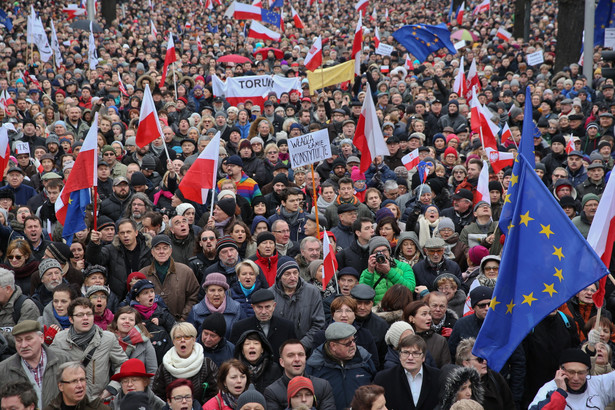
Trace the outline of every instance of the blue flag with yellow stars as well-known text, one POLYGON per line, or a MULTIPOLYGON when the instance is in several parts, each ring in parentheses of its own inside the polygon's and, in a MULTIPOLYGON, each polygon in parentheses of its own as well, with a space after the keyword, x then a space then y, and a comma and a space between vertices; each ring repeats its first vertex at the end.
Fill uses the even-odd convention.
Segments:
POLYGON ((62 235, 68 245, 72 244, 73 235, 78 232, 86 229, 85 218, 85 214, 86 206, 91 203, 90 188, 84 188, 86 189, 77 190, 70 193, 69 202, 66 213, 66 217, 62 235))
POLYGON ((566 215, 523 155, 518 155, 512 185, 517 187, 516 196, 510 198, 513 210, 513 217, 505 243, 498 277, 488 312, 473 349, 473 354, 487 360, 489 367, 496 371, 501 369, 509 357, 526 336, 543 318, 563 304, 580 291, 609 273, 608 269, 566 215))
POLYGON ((430 54, 444 48, 448 49, 452 55, 457 53, 450 39, 450 33, 448 30, 438 26, 422 25, 406 25, 393 33, 393 37, 402 45, 406 48, 408 52, 421 62, 425 61, 430 54))
POLYGON ((605 29, 615 27, 615 0, 599 0, 599 1, 595 9, 595 19, 594 42, 594 46, 604 46, 604 39, 605 29))
MULTIPOLYGON (((522 134, 519 146, 519 154, 524 156, 531 167, 535 168, 534 137, 540 137, 541 134, 532 118, 531 91, 529 85, 526 89, 526 103, 524 109, 524 118, 522 130, 522 134)), ((511 183, 504 198, 504 202, 501 213, 498 225, 501 231, 506 235, 513 216, 513 205, 510 198, 516 197, 519 184, 511 183)), ((520 163, 515 161, 511 178, 511 182, 516 182, 520 173, 519 170, 520 163)))

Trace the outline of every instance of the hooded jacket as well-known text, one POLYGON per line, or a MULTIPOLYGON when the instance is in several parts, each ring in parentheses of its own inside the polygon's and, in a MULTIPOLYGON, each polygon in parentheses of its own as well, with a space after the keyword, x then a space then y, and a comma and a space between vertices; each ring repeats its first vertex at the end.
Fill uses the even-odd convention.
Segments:
POLYGON ((461 388, 467 381, 471 381, 472 396, 472 400, 482 403, 484 395, 484 390, 481 383, 479 374, 474 368, 466 367, 455 367, 447 374, 442 389, 441 410, 449 410, 453 404, 457 401, 456 397, 461 388))
POLYGON ((248 366, 250 373, 251 382, 259 392, 264 393, 266 387, 271 384, 283 374, 277 362, 275 362, 272 348, 269 342, 262 332, 255 330, 248 330, 240 336, 235 346, 234 357, 238 359, 248 366), (246 340, 249 336, 256 336, 260 341, 262 349, 262 353, 255 363, 250 363, 243 353, 243 347, 246 340))

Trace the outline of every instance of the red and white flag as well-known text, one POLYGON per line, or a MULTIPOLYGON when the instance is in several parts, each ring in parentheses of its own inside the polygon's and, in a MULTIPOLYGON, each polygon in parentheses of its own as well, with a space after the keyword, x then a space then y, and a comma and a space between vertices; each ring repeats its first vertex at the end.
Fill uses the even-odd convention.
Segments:
POLYGON ((509 166, 513 167, 514 161, 514 154, 511 152, 503 152, 493 149, 489 147, 485 147, 485 151, 489 159, 489 161, 493 170, 496 174, 500 172, 503 169, 509 166))
POLYGON ((200 38, 197 34, 196 42, 197 44, 197 48, 199 52, 202 52, 203 46, 202 48, 202 43, 200 38))
POLYGON ((121 78, 121 74, 119 72, 118 74, 118 88, 121 93, 126 96, 129 97, 127 90, 124 85, 121 78))
POLYGON ((460 60, 459 69, 454 81, 453 90, 459 97, 467 95, 467 84, 464 69, 464 57, 462 56, 460 60))
POLYGON ((356 26, 352 49, 351 58, 355 60, 355 75, 361 76, 360 68, 362 50, 363 44, 363 35, 362 14, 363 13, 359 12, 359 19, 356 26))
POLYGON ((322 39, 319 35, 315 40, 306 57, 304 65, 307 70, 312 71, 316 70, 322 63, 323 58, 322 49, 322 39))
POLYGON ((304 29, 305 27, 300 17, 292 5, 291 6, 291 11, 293 20, 295 24, 295 27, 299 29, 304 29))
POLYGON ((262 21, 262 8, 252 5, 241 3, 234 1, 227 9, 224 15, 230 18, 234 18, 237 20, 255 20, 262 21))
POLYGON ((566 153, 568 154, 573 151, 575 150, 575 146, 573 137, 571 134, 568 138, 567 143, 565 149, 566 153))
POLYGON ((489 191, 489 162, 483 160, 483 166, 481 171, 479 175, 477 186, 477 194, 475 197, 476 202, 480 201, 484 201, 491 204, 490 200, 489 191))
POLYGON ((462 2, 457 12, 456 20, 458 25, 461 26, 463 23, 463 18, 465 10, 465 2, 462 2))
POLYGON ((502 129, 501 140, 502 143, 512 138, 512 133, 508 125, 508 123, 504 123, 504 125, 502 129))
POLYGON ((10 147, 8 133, 9 130, 16 131, 16 130, 12 123, 4 123, 0 128, 0 172, 4 178, 4 176, 8 166, 10 158, 10 147))
POLYGON ((480 86, 480 80, 478 76, 477 68, 475 59, 473 59, 468 72, 467 78, 468 88, 467 86, 468 93, 466 96, 466 101, 471 97, 471 93, 474 88, 476 88, 476 92, 480 91, 481 87, 480 86))
POLYGON ((477 5, 472 14, 475 15, 489 11, 490 7, 490 0, 484 0, 478 5, 477 5))
POLYGON ((325 232, 322 237, 323 247, 323 290, 326 290, 327 285, 334 276, 338 268, 337 259, 336 261, 335 252, 333 246, 330 242, 327 232, 325 232))
POLYGON ((262 0, 253 0, 252 5, 253 6, 257 7, 262 8, 262 0))
POLYGON ((356 8, 357 12, 362 12, 364 15, 367 7, 369 3, 369 0, 358 0, 356 4, 355 5, 355 10, 356 8))
POLYGON ((158 32, 154 24, 153 20, 150 20, 151 26, 151 34, 155 37, 157 37, 158 33, 158 32))
POLYGON ((172 32, 169 32, 167 47, 161 80, 159 86, 160 88, 164 87, 168 70, 169 65, 178 60, 177 59, 174 44, 173 36, 172 32))
POLYGON ((143 147, 162 135, 163 135, 154 102, 149 88, 149 84, 146 84, 140 112, 139 121, 136 136, 136 145, 139 147, 143 147))
POLYGON ((369 98, 372 94, 369 82, 366 88, 366 94, 356 128, 353 143, 361 153, 360 172, 366 172, 373 160, 378 156, 383 156, 390 155, 382 133, 377 115, 373 98, 369 98))
POLYGON ((74 4, 70 4, 60 10, 63 12, 67 14, 67 19, 69 20, 74 18, 77 16, 85 15, 86 14, 86 10, 82 8, 79 7, 79 5, 74 4))
POLYGON ((512 33, 511 33, 503 28, 504 27, 499 27, 498 31, 496 33, 496 37, 497 37, 505 41, 509 41, 512 37, 512 33))
POLYGON ((32 84, 34 84, 38 89, 42 91, 42 87, 41 87, 40 83, 35 75, 30 74, 29 77, 30 80, 32 84))
POLYGON ((406 55, 405 60, 404 67, 409 71, 414 69, 413 63, 411 57, 410 59, 409 55, 406 55))
POLYGON ((376 21, 377 17, 377 9, 378 8, 374 7, 372 13, 370 17, 370 21, 376 21))
POLYGON ((248 33, 248 37, 253 38, 265 40, 269 40, 279 42, 281 38, 280 34, 266 27, 257 21, 251 21, 250 28, 248 33))
POLYGON ((148 5, 151 11, 155 10, 154 9, 153 2, 152 0, 148 0, 148 5))
POLYGON ((95 114, 93 122, 87 134, 80 151, 76 159, 71 172, 55 204, 55 208, 57 219, 63 226, 65 223, 67 210, 69 203, 71 193, 80 190, 97 186, 98 178, 97 168, 98 154, 98 147, 97 143, 98 131, 98 113, 95 114))
POLYGON ((374 44, 376 48, 378 48, 381 41, 378 27, 377 25, 374 30, 374 44))
POLYGON ((408 154, 404 156, 401 160, 403 164, 409 171, 413 169, 418 165, 420 161, 418 148, 408 154))
POLYGON ((218 131, 214 137, 208 144, 191 166, 179 184, 179 188, 186 199, 201 204, 205 204, 209 191, 216 188, 216 182, 218 165, 220 140, 220 132, 218 131))

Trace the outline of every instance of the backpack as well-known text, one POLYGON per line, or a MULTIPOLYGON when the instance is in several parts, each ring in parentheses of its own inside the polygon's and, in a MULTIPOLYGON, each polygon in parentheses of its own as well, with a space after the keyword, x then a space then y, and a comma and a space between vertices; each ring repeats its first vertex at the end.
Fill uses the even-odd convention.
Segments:
POLYGON ((12 316, 14 324, 18 323, 21 316, 21 311, 23 303, 29 298, 23 294, 22 294, 15 300, 14 304, 12 316))

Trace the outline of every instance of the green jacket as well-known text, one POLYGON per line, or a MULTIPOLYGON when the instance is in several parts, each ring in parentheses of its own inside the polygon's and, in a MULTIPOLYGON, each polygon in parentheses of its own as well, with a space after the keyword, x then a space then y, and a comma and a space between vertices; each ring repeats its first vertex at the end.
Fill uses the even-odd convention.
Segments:
POLYGON ((380 280, 381 275, 377 273, 370 273, 366 268, 362 273, 359 282, 374 287, 376 295, 375 294, 374 304, 379 303, 388 289, 396 284, 404 285, 414 292, 416 282, 412 267, 408 264, 395 259, 392 260, 396 263, 396 266, 391 268, 387 276, 380 280))

